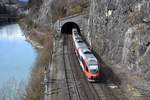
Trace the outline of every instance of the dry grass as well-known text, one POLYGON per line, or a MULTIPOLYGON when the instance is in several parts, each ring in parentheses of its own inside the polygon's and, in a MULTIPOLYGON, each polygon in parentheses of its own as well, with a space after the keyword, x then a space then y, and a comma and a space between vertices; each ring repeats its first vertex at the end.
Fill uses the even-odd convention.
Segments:
POLYGON ((134 13, 130 13, 128 17, 128 21, 127 19, 128 22, 131 26, 134 25, 141 23, 141 21, 143 14, 140 12, 132 12, 134 13))
POLYGON ((82 12, 82 8, 81 5, 75 5, 71 7, 71 9, 70 13, 73 14, 78 14, 82 12))
POLYGON ((39 44, 44 45, 44 44, 46 40, 45 41, 46 34, 41 32, 39 32, 36 30, 32 30, 28 35, 30 38, 31 39, 34 41, 38 42, 39 44))
POLYGON ((44 0, 29 0, 28 7, 28 8, 32 8, 33 12, 34 13, 39 12, 37 11, 41 8, 40 7, 44 0))

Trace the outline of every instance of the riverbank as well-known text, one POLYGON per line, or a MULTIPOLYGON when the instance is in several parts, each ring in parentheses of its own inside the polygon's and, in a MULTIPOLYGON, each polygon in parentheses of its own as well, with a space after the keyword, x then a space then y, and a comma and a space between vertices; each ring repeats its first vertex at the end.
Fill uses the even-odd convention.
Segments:
POLYGON ((50 58, 51 57, 52 45, 53 44, 52 37, 53 31, 47 28, 48 29, 42 29, 41 27, 39 28, 35 28, 29 29, 28 30, 27 25, 26 23, 22 23, 24 24, 22 28, 23 28, 24 32, 25 32, 26 40, 31 43, 33 47, 35 47, 38 51, 39 54, 38 55, 36 63, 33 68, 32 70, 28 84, 26 88, 26 94, 23 95, 25 95, 24 100, 42 100, 43 98, 44 90, 44 86, 41 85, 42 81, 43 83, 44 72, 47 67, 48 67, 50 58))
POLYGON ((39 43, 38 42, 31 39, 30 38, 28 35, 26 38, 26 42, 27 40, 30 44, 31 42, 31 44, 34 48, 41 49, 44 47, 39 43))

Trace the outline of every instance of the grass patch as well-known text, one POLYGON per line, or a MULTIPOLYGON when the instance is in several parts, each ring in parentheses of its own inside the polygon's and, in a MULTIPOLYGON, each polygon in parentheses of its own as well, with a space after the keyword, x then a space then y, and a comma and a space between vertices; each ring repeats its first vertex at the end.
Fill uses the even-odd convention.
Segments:
POLYGON ((89 4, 90 3, 86 0, 71 1, 63 0, 53 0, 50 6, 51 8, 51 13, 50 11, 52 18, 53 22, 54 22, 59 19, 65 17, 76 14, 80 14, 84 11, 83 10, 88 8, 89 4))
POLYGON ((76 5, 72 7, 72 12, 73 14, 77 14, 82 12, 82 7, 80 5, 76 5))

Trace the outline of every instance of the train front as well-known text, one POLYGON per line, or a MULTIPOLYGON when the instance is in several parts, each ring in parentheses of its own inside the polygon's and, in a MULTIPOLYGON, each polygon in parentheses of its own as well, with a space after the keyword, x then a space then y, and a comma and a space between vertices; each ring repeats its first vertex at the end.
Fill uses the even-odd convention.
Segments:
POLYGON ((89 59, 88 62, 88 72, 86 73, 88 78, 88 80, 92 82, 92 81, 96 82, 94 81, 99 81, 101 76, 101 73, 99 67, 100 69, 99 63, 98 65, 97 59, 89 59))

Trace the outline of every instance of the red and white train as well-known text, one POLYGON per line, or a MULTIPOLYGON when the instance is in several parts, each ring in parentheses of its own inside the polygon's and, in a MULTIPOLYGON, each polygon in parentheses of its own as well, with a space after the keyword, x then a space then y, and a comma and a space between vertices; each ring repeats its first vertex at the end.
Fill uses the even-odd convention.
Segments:
POLYGON ((77 56, 81 66, 84 73, 90 82, 91 81, 98 81, 100 79, 101 75, 101 73, 99 67, 100 67, 99 63, 97 59, 93 54, 87 45, 83 40, 82 38, 78 33, 77 29, 75 28, 73 28, 72 31, 72 36, 75 47, 75 52, 77 56))

